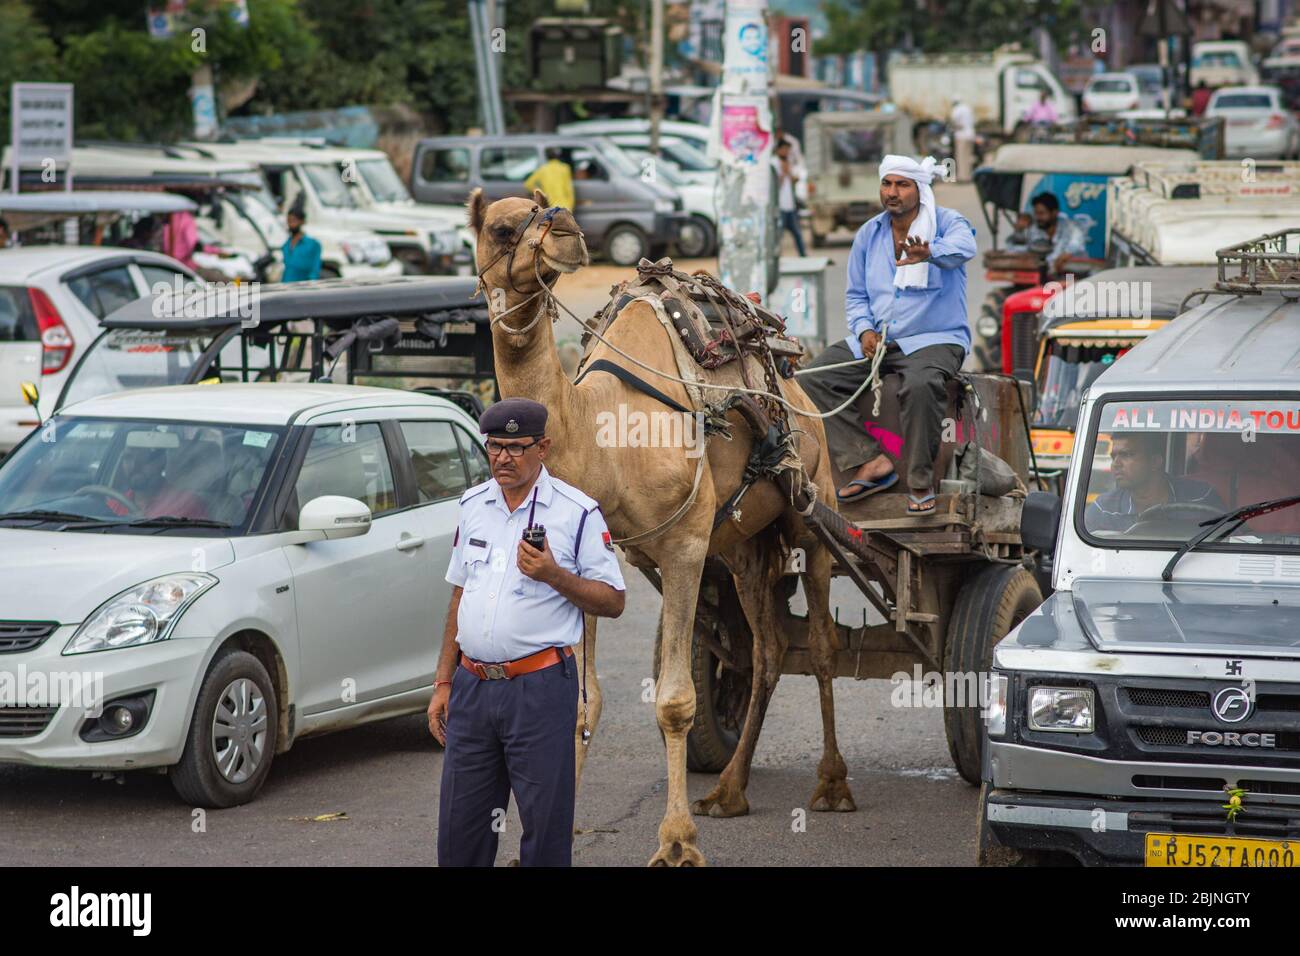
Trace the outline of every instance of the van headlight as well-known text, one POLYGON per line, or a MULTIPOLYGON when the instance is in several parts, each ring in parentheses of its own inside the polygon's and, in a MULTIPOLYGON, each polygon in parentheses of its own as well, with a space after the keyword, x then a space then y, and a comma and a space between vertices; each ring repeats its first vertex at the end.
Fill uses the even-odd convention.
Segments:
POLYGON ((1028 712, 1029 729, 1036 731, 1080 733, 1092 733, 1095 727, 1095 706, 1093 690, 1087 688, 1039 686, 1029 689, 1028 712))
POLYGON ((83 622, 64 649, 63 654, 76 654, 150 643, 166 639, 186 608, 205 591, 217 583, 218 579, 208 573, 194 572, 168 575, 150 580, 120 593, 103 604, 83 622))
POLYGON ((1007 675, 992 673, 987 677, 987 702, 985 712, 986 727, 990 737, 1000 737, 1005 735, 1007 726, 1008 694, 1009 682, 1007 675))

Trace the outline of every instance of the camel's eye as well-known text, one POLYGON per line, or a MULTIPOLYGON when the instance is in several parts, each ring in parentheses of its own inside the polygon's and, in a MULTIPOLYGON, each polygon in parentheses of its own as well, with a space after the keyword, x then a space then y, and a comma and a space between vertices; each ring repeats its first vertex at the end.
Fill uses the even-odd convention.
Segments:
POLYGON ((493 227, 492 232, 494 240, 501 243, 505 243, 509 241, 513 234, 513 229, 507 226, 501 225, 493 227))

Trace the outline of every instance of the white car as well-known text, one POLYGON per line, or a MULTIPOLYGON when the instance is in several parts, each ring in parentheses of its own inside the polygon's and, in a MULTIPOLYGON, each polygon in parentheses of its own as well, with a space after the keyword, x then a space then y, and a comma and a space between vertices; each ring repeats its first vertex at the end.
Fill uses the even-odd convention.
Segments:
POLYGON ((1280 88, 1267 86, 1239 86, 1219 88, 1211 97, 1205 115, 1225 118, 1225 152, 1230 157, 1246 157, 1262 159, 1284 159, 1296 156, 1300 149, 1300 126, 1283 102, 1280 88))
POLYGON ((42 415, 48 415, 82 351, 100 334, 99 320, 122 305, 146 295, 155 283, 164 282, 171 287, 179 275, 183 283, 203 281, 178 261, 162 254, 122 248, 61 246, 50 245, 0 249, 0 455, 6 453, 37 425, 37 416, 21 395, 21 384, 27 380, 37 385, 42 397, 39 406, 42 415))
POLYGON ((46 689, 0 707, 0 761, 54 768, 105 770, 167 768, 178 794, 193 806, 226 807, 252 800, 267 777, 273 758, 302 737, 426 709, 452 586, 443 581, 463 491, 491 476, 475 421, 447 400, 401 390, 337 385, 264 383, 181 386, 113 393, 67 407, 53 421, 57 442, 31 436, 0 467, 0 650, 5 668, 46 689))
MULTIPOLYGON (((610 138, 617 142, 616 137, 621 134, 648 134, 650 130, 650 120, 642 118, 614 118, 582 121, 564 124, 557 127, 557 132, 566 135, 599 136, 610 138)), ((701 153, 707 150, 710 132, 710 127, 704 124, 677 120, 662 120, 660 126, 661 136, 671 136, 684 141, 701 153)))
POLYGON ((1085 113, 1112 113, 1140 108, 1142 101, 1139 81, 1134 75, 1123 72, 1097 74, 1089 79, 1082 95, 1082 102, 1085 113))
POLYGON ((679 226, 675 244, 680 255, 688 258, 712 256, 717 251, 716 206, 715 196, 716 172, 712 182, 701 182, 688 177, 671 161, 655 163, 648 146, 632 145, 615 141, 623 151, 641 168, 643 176, 652 176, 675 189, 682 199, 683 209, 692 218, 679 226))

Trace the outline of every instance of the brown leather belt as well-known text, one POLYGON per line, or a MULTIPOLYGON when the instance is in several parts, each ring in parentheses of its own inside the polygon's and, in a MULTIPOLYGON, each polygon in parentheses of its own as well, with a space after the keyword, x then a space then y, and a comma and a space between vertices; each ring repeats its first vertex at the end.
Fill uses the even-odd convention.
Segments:
POLYGON ((573 656, 572 647, 562 648, 550 647, 536 653, 513 661, 502 663, 484 663, 472 660, 461 653, 460 660, 463 667, 476 676, 484 680, 509 679, 537 671, 561 662, 563 658, 573 656))

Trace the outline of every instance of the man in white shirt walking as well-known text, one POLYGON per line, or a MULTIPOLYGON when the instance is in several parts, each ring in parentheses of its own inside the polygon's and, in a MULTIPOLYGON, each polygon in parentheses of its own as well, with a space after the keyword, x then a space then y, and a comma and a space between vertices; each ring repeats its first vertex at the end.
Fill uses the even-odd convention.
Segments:
POLYGON ((791 147, 788 140, 778 140, 772 160, 773 167, 778 177, 778 207, 781 215, 782 231, 790 231, 793 235, 799 257, 807 256, 800 228, 799 216, 795 195, 795 183, 801 171, 791 156, 791 147))

